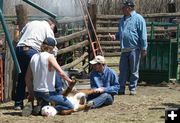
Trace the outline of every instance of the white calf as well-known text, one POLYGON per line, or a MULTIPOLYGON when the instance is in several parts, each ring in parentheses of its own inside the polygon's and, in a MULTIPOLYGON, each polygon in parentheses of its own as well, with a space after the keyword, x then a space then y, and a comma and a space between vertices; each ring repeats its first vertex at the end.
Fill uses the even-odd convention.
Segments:
POLYGON ((86 104, 87 100, 86 97, 88 96, 84 93, 80 92, 76 93, 75 95, 69 94, 67 97, 68 100, 72 103, 74 107, 74 111, 78 111, 78 109, 82 106, 86 104))

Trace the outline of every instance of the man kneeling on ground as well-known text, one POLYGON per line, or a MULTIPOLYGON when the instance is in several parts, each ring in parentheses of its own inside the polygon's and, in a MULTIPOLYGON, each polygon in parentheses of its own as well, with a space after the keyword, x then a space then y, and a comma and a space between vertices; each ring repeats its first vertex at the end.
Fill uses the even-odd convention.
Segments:
POLYGON ((96 108, 107 105, 111 105, 113 103, 114 99, 114 95, 118 94, 118 91, 120 87, 118 80, 117 74, 110 68, 105 64, 105 58, 102 56, 98 55, 89 63, 93 65, 92 66, 93 68, 91 73, 90 74, 90 84, 93 91, 92 94, 89 94, 87 99, 89 100, 87 101, 92 101, 94 105, 93 104, 92 108, 96 108))
MULTIPOLYGON (((53 54, 52 53, 53 49, 56 44, 53 38, 47 38, 43 43, 41 47, 41 52, 38 53, 32 56, 25 78, 28 91, 29 95, 28 100, 29 98, 29 102, 34 101, 34 96, 37 100, 41 100, 43 103, 40 104, 41 107, 45 105, 47 105, 51 102, 59 114, 70 114, 74 111, 73 108, 74 108, 72 104, 64 95, 57 92, 55 86, 55 82, 57 79, 57 75, 55 74, 60 74, 61 78, 67 81, 70 88, 72 88, 72 86, 74 86, 73 82, 65 73, 61 68, 57 62, 53 54)), ((22 116, 27 116, 31 114, 32 110, 32 109, 29 108, 25 106, 25 107, 22 112, 22 116)))

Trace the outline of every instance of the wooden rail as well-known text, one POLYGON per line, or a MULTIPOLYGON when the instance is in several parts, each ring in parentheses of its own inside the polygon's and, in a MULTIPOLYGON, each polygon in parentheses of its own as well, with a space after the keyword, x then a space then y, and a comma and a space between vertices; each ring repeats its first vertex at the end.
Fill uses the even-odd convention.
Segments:
POLYGON ((57 38, 56 39, 59 45, 60 44, 61 44, 69 41, 73 39, 78 38, 81 36, 83 36, 87 34, 87 29, 84 29, 84 30, 70 34, 71 35, 64 36, 57 38))
POLYGON ((89 43, 88 39, 87 41, 86 39, 85 41, 78 43, 74 45, 72 45, 70 46, 59 50, 57 54, 58 55, 62 54, 76 50, 76 49, 84 47, 88 45, 89 43))
MULTIPOLYGON (((143 14, 141 15, 145 18, 160 18, 175 17, 180 17, 180 12, 176 12, 178 13, 159 13, 147 14, 143 14)), ((97 15, 97 20, 110 20, 108 19, 113 20, 120 20, 118 19, 122 18, 123 15, 97 15)))
POLYGON ((88 53, 86 51, 82 56, 70 63, 62 66, 61 65, 62 69, 66 70, 73 67, 77 65, 81 62, 85 60, 88 56, 88 53))
POLYGON ((83 16, 75 17, 65 17, 62 19, 58 20, 58 23, 59 25, 62 24, 72 23, 83 22, 84 18, 87 18, 87 15, 83 16))
POLYGON ((120 45, 120 41, 100 41, 100 44, 103 45, 109 46, 109 45, 114 46, 117 45, 115 46, 119 45, 118 46, 120 45))

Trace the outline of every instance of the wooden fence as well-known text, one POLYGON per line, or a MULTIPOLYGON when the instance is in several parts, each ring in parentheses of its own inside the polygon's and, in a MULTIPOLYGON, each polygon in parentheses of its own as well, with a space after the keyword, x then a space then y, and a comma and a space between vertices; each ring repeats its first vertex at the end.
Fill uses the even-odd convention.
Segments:
MULTIPOLYGON (((69 59, 72 59, 72 61, 71 63, 67 62, 62 64, 63 63, 60 63, 64 69, 69 69, 75 66, 81 62, 83 61, 79 60, 82 59, 82 57, 84 61, 87 57, 87 51, 85 50, 86 48, 89 44, 89 42, 86 37, 87 33, 87 29, 86 28, 83 24, 83 17, 77 17, 75 18, 68 18, 67 21, 64 21, 64 19, 62 19, 59 21, 58 21, 60 29, 61 36, 57 38, 56 37, 58 44, 57 46, 58 48, 59 49, 57 54, 60 58, 58 59, 62 59, 62 55, 67 54, 71 54, 69 57, 69 59), (79 59, 74 60, 73 58, 75 52, 76 52, 80 53, 78 55, 79 59), (62 36, 63 35, 65 36, 62 36)), ((65 55, 66 59, 68 59, 68 55, 65 55)), ((61 62, 61 60, 57 60, 60 62, 61 62)))

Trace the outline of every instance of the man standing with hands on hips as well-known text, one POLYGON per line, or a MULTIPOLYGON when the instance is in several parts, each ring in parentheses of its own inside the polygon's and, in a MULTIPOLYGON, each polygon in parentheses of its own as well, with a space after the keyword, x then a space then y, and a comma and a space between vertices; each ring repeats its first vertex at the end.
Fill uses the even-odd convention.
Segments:
POLYGON ((119 67, 120 73, 119 78, 120 88, 119 93, 120 95, 124 95, 125 93, 125 89, 126 81, 129 81, 129 87, 130 95, 136 95, 136 92, 137 84, 139 77, 139 66, 141 57, 142 57, 146 56, 147 52, 147 34, 146 23, 144 19, 140 14, 136 13, 135 8, 134 10, 135 4, 135 0, 123 0, 123 4, 122 11, 124 15, 120 20, 118 28, 118 32, 114 35, 109 34, 110 37, 114 40, 120 40, 121 54, 120 62, 119 67))

